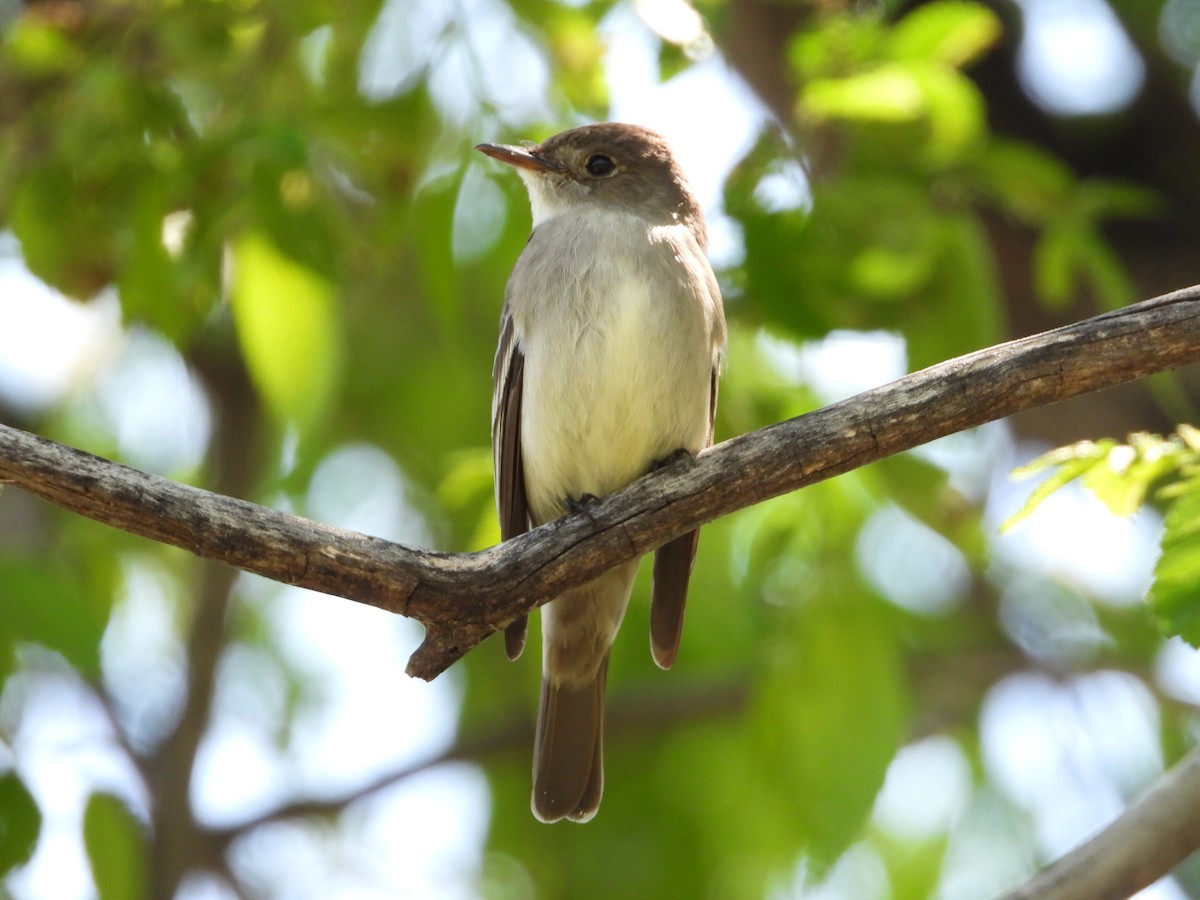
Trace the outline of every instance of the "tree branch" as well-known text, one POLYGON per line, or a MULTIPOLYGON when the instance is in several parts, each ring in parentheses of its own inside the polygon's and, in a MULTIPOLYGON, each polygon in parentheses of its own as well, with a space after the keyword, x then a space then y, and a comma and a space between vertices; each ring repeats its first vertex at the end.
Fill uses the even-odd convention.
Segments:
POLYGON ((958 431, 1024 410, 1200 361, 1200 285, 1066 326, 947 361, 823 409, 735 438, 652 474, 578 512, 480 553, 451 554, 403 546, 170 481, 0 425, 0 479, 85 516, 275 580, 333 594, 417 619, 427 635, 408 663, 409 674, 429 680, 513 618, 625 561, 716 518, 958 431))
POLYGON ((1200 749, 1195 749, 1160 778, 1105 829, 1016 888, 1002 895, 998 900, 1121 900, 1152 884, 1190 855, 1200 844, 1200 749))

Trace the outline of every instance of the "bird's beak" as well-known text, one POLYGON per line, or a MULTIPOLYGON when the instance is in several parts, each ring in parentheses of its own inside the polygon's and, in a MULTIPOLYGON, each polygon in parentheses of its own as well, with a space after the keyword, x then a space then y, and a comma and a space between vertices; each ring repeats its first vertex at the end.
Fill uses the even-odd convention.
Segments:
POLYGON ((537 172, 550 172, 559 170, 560 166, 553 162, 532 152, 528 149, 519 146, 485 143, 475 145, 475 149, 489 156, 514 167, 537 172))

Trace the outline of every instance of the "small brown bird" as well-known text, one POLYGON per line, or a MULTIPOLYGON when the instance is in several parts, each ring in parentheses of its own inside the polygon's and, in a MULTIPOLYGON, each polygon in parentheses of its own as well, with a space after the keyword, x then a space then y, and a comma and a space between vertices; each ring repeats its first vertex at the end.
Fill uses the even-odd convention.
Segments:
MULTIPOLYGON (((480 143, 479 151, 517 168, 531 200, 533 232, 508 281, 494 371, 492 430, 497 499, 503 540, 559 517, 579 502, 620 489, 681 452, 694 453, 711 444, 718 382, 725 344, 725 324, 720 291, 706 255, 706 228, 700 208, 666 141, 655 132, 635 125, 610 123, 576 127, 529 148, 480 143)), ((543 605, 543 676, 537 727, 532 808, 541 821, 588 821, 597 811, 603 788, 602 742, 604 693, 610 649, 627 607, 638 563, 635 559, 543 605)), ((657 665, 667 669, 675 661, 698 532, 691 532, 656 550, 651 615, 651 649, 657 665)), ((506 630, 506 651, 514 659, 524 646, 526 622, 523 617, 506 630)))

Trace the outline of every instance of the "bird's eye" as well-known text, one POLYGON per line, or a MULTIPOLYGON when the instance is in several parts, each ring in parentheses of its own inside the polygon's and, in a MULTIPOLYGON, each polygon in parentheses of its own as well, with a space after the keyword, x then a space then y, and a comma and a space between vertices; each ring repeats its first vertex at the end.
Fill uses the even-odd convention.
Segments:
POLYGON ((610 174, 615 168, 615 163, 608 156, 601 154, 597 154, 590 157, 587 161, 585 167, 589 174, 598 177, 604 176, 610 174))

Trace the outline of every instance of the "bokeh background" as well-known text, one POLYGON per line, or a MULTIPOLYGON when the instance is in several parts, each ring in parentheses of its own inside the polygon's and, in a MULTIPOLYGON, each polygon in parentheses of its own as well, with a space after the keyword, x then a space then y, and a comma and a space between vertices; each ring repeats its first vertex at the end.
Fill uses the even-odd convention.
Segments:
MULTIPOLYGON (((607 118, 644 123, 671 137, 705 205, 731 329, 717 440, 793 416, 943 359, 1200 281, 1200 4, 1193 0, 795 0, 383 0, 5 0, 0 22, 0 420, 150 471, 407 544, 465 551, 496 542, 489 445, 490 372, 503 285, 530 227, 519 179, 471 149, 477 141, 539 139, 571 125, 607 118)), ((1184 371, 971 431, 715 522, 703 530, 680 662, 659 673, 648 656, 646 580, 641 581, 610 666, 605 804, 590 825, 540 826, 527 808, 539 642, 513 665, 491 640, 430 685, 403 676, 419 627, 366 607, 239 574, 79 519, 0 485, 0 894, 29 898, 851 898, 988 898, 1098 829, 1197 740, 1200 660, 1183 642, 1161 638, 1145 602, 1162 526, 1153 505, 1123 518, 1076 486, 1057 492, 1016 528, 999 531, 1036 483, 1008 473, 1054 445, 1195 421, 1195 372, 1184 371)), ((1200 896, 1200 868, 1188 865, 1144 894, 1157 900, 1200 896)))

